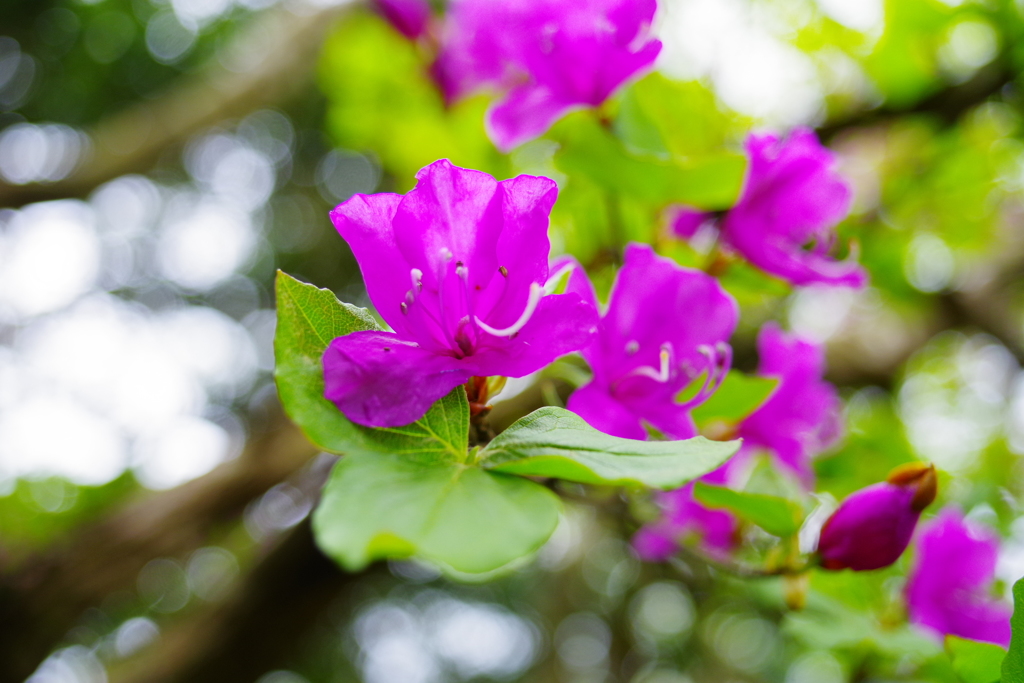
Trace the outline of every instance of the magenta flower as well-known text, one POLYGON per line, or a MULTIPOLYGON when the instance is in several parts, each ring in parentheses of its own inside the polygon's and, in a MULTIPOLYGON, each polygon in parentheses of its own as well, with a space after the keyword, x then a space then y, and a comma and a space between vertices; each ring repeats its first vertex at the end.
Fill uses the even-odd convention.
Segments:
MULTIPOLYGON (((824 284, 839 286, 863 287, 868 276, 854 260, 837 261, 829 256, 835 241, 834 226, 848 214, 852 192, 846 182, 835 170, 836 159, 833 153, 820 144, 811 129, 798 128, 783 141, 773 134, 749 135, 746 144, 750 164, 744 189, 737 204, 726 213, 720 224, 722 242, 764 271, 798 285, 824 284)), ((702 222, 692 209, 684 207, 676 213, 674 230, 681 237, 689 239, 702 222)))
MULTIPOLYGON (((642 527, 631 540, 639 558, 651 562, 665 561, 675 553, 680 544, 692 537, 702 549, 716 556, 725 557, 735 549, 739 539, 739 524, 734 515, 726 510, 712 510, 697 502, 693 496, 693 483, 672 491, 657 492, 657 501, 661 509, 661 518, 642 527)), ((729 484, 729 462, 719 469, 702 477, 702 481, 720 486, 729 484)))
POLYGON ((916 559, 906 587, 907 604, 910 620, 940 635, 950 634, 965 638, 990 642, 1007 647, 1011 637, 1010 618, 1013 610, 1010 605, 992 597, 988 590, 993 579, 1000 541, 994 533, 979 525, 966 521, 957 510, 946 508, 924 528, 916 543, 916 559))
POLYGON ((352 422, 375 427, 400 426, 419 419, 435 401, 473 376, 523 376, 544 367, 557 357, 584 347, 596 332, 597 311, 577 294, 548 295, 548 215, 558 193, 554 182, 547 178, 522 176, 499 182, 482 172, 454 167, 443 159, 419 171, 417 186, 404 196, 395 194, 356 195, 331 212, 332 220, 359 263, 370 299, 394 332, 363 331, 334 339, 323 356, 325 393, 352 422))
POLYGON ((626 80, 652 64, 662 45, 648 33, 656 8, 656 0, 453 0, 449 8, 446 30, 434 72, 449 101, 484 88, 496 89, 503 96, 489 111, 488 124, 491 137, 503 152, 543 133, 570 108, 599 105, 626 80))
POLYGON ((431 14, 431 8, 428 0, 375 0, 374 4, 378 10, 392 26, 410 40, 414 40, 418 38, 426 31, 431 14))
POLYGON ((910 541, 921 511, 934 500, 938 488, 934 466, 915 463, 899 467, 890 474, 887 481, 864 488, 848 496, 822 527, 817 552, 825 569, 836 570, 848 568, 857 571, 873 570, 888 566, 895 562, 905 550, 910 541))
MULTIPOLYGON (((822 346, 783 332, 774 323, 763 326, 758 338, 760 360, 759 375, 779 379, 779 384, 764 403, 738 425, 737 435, 744 439, 743 449, 719 469, 702 478, 704 482, 724 486, 735 486, 742 477, 742 472, 758 448, 768 449, 774 459, 799 476, 805 485, 809 485, 813 477, 809 458, 834 442, 840 432, 840 402, 834 387, 823 380, 824 358, 822 346)), ((708 509, 693 499, 691 485, 678 490, 657 494, 664 513, 659 520, 642 528, 634 538, 634 545, 641 558, 651 561, 664 560, 676 550, 678 540, 689 535, 700 537, 702 548, 715 554, 727 554, 737 543, 739 523, 728 511, 708 509)))
MULTIPOLYGON (((680 267, 671 260, 656 255, 648 245, 631 244, 625 249, 624 264, 618 273, 606 312, 599 323, 597 338, 581 352, 594 372, 593 380, 572 394, 567 407, 599 430, 623 438, 646 439, 645 421, 670 438, 685 439, 697 434, 689 411, 710 396, 728 371, 732 356, 727 342, 737 324, 738 310, 736 303, 714 278, 700 271, 680 267), (682 403, 676 399, 688 385, 704 374, 703 387, 690 399, 682 403)), ((570 290, 583 293, 585 298, 595 301, 590 284, 578 270, 570 280, 570 290)))
POLYGON ((775 324, 766 324, 758 335, 759 375, 779 379, 779 385, 761 406, 741 422, 737 434, 744 439, 744 450, 760 447, 768 450, 779 463, 796 474, 808 485, 813 481, 810 458, 834 443, 841 433, 840 400, 834 387, 822 379, 825 369, 824 349, 821 345, 783 332, 775 324))

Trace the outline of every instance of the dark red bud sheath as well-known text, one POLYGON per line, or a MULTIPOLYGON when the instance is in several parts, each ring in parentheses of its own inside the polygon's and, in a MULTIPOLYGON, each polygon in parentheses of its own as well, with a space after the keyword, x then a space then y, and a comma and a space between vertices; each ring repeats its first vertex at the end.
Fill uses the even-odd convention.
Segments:
POLYGON ((873 570, 891 565, 899 558, 909 543, 921 511, 933 501, 937 492, 937 482, 934 466, 919 463, 900 466, 892 471, 886 481, 862 489, 850 495, 825 523, 822 529, 817 550, 823 568, 833 570, 848 568, 857 571, 873 570))

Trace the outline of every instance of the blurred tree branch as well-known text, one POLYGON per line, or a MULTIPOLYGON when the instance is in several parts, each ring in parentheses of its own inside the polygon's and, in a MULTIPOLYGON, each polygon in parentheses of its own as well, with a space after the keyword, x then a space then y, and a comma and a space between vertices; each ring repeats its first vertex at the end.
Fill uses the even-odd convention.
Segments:
POLYGON ((139 571, 151 560, 160 557, 180 557, 204 544, 215 527, 238 518, 248 503, 301 467, 316 451, 280 411, 275 412, 263 433, 250 441, 242 455, 198 479, 166 492, 144 494, 97 523, 81 529, 39 554, 13 566, 0 567, 0 681, 23 681, 78 621, 84 611, 118 590, 133 591, 139 571))
MULTIPOLYGON (((171 626, 157 643, 121 669, 111 670, 111 680, 116 683, 250 683, 269 670, 289 667, 300 653, 307 637, 320 624, 319 618, 350 587, 366 578, 367 573, 345 574, 316 548, 308 519, 290 533, 241 583, 238 589, 228 601, 187 617, 171 626)), ((375 565, 369 572, 379 571, 385 565, 375 565)))
POLYGON ((905 108, 883 105, 877 108, 853 113, 825 123, 817 129, 820 139, 827 143, 838 135, 851 129, 882 124, 910 115, 919 114, 928 115, 947 126, 954 123, 969 110, 997 94, 1015 81, 1018 75, 1010 62, 1009 55, 1003 54, 979 70, 968 80, 962 83, 949 85, 905 108))
POLYGON ((194 73, 183 77, 164 93, 151 101, 143 101, 101 120, 90 133, 93 146, 91 153, 70 175, 60 181, 44 184, 11 185, 0 181, 0 206, 15 207, 33 202, 68 197, 84 196, 99 185, 123 174, 147 171, 167 148, 182 144, 193 134, 226 119, 242 116, 256 109, 278 103, 296 92, 312 78, 322 42, 334 19, 353 5, 352 1, 331 7, 315 7, 296 0, 260 13, 205 65, 194 73))

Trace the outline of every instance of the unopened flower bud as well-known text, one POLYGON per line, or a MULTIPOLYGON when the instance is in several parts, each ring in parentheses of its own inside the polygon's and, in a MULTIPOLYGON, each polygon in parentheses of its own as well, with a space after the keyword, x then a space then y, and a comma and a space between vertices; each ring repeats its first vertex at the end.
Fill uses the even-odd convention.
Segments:
POLYGON ((823 568, 833 570, 849 568, 858 571, 874 570, 891 565, 899 558, 909 544, 921 511, 933 501, 937 492, 937 482, 934 466, 920 463, 913 463, 896 468, 884 482, 867 487, 850 495, 823 525, 817 550, 823 568))

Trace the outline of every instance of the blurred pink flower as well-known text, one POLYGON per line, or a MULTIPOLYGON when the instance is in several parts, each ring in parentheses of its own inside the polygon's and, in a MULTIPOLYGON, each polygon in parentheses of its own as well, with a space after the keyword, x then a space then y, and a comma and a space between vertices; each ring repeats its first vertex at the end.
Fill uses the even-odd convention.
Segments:
POLYGON ((916 558, 905 590, 910 620, 940 635, 946 634, 1008 646, 1011 634, 1010 621, 1012 610, 1010 605, 991 596, 988 589, 993 580, 1000 541, 995 534, 980 525, 966 521, 956 509, 946 508, 932 521, 925 526, 916 542, 916 558))
MULTIPOLYGON (((867 274, 854 260, 836 261, 830 255, 835 242, 834 226, 848 214, 852 194, 849 185, 835 170, 836 160, 834 154, 819 143, 814 132, 806 128, 797 128, 784 140, 772 134, 749 134, 746 144, 750 164, 744 188, 737 204, 726 212, 720 223, 721 241, 760 269, 800 286, 815 284, 861 287, 867 283, 867 274)), ((680 207, 674 219, 673 231, 680 237, 689 239, 704 220, 712 216, 688 207, 680 207)))
POLYGON ((380 13, 390 22, 395 29, 411 40, 415 40, 426 31, 432 10, 428 0, 374 0, 375 5, 380 13))
POLYGON ((779 379, 779 384, 764 403, 740 423, 738 433, 744 440, 744 450, 760 448, 768 450, 776 461, 799 476, 806 486, 813 482, 811 458, 834 443, 841 434, 841 403, 834 386, 823 380, 825 369, 824 349, 820 344, 783 332, 774 322, 763 326, 758 336, 759 376, 779 379))
MULTIPOLYGON (((799 476, 808 487, 813 479, 810 458, 833 443, 840 433, 840 401, 834 387, 822 379, 825 369, 823 348, 818 344, 783 332, 773 323, 763 326, 758 337, 759 364, 758 375, 778 379, 779 383, 765 402, 738 425, 737 435, 744 439, 743 449, 718 470, 701 479, 710 484, 734 486, 740 482, 742 471, 759 448, 766 449, 774 460, 799 476)), ((664 560, 675 551, 679 539, 691 534, 701 538, 704 549, 719 554, 733 550, 737 541, 738 522, 728 511, 707 509, 692 498, 692 485, 677 490, 658 494, 656 498, 664 513, 660 519, 642 528, 634 538, 635 547, 642 558, 652 561, 664 560)))
MULTIPOLYGON (((703 550, 715 556, 725 557, 734 550, 738 542, 739 524, 734 515, 726 510, 712 510, 697 502, 693 496, 693 483, 679 489, 658 493, 656 499, 661 509, 661 517, 641 528, 633 537, 633 546, 641 560, 653 562, 664 561, 675 554, 681 542, 691 535, 703 550)), ((700 480, 707 483, 723 486, 729 484, 729 462, 700 480)))
POLYGON ((492 140, 503 152, 544 133, 555 121, 573 107, 598 106, 626 80, 652 64, 662 45, 648 33, 656 8, 656 0, 453 0, 450 6, 434 71, 448 101, 490 87, 502 95, 489 111, 487 123, 492 140))

